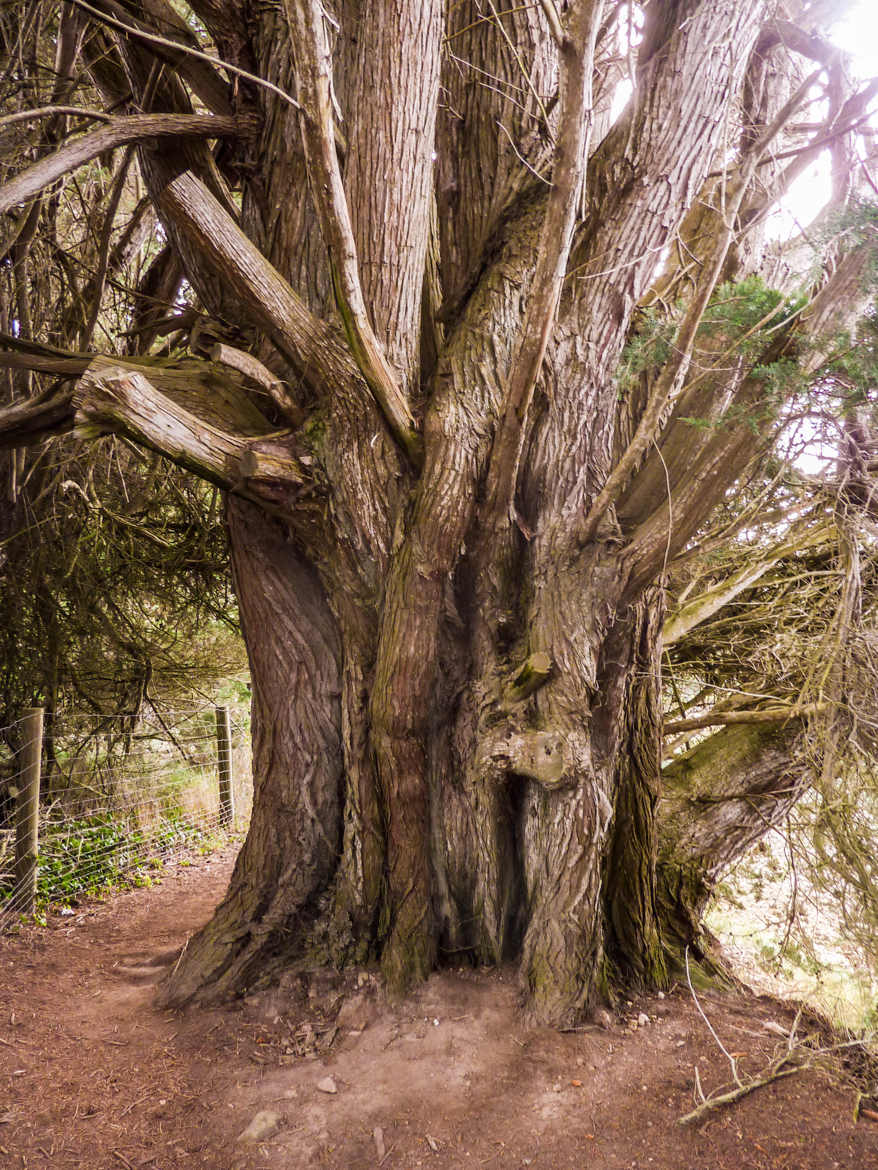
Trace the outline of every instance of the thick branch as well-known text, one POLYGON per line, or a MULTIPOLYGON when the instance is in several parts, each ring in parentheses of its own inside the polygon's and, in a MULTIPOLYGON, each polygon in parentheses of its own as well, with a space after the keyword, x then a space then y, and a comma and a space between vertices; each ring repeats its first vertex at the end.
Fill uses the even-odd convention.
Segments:
POLYGON ((820 713, 828 706, 824 703, 815 703, 799 706, 792 705, 745 711, 717 711, 701 716, 664 723, 664 734, 670 734, 698 729, 716 725, 747 724, 784 722, 820 713))
POLYGON ((495 526, 509 513, 512 504, 527 414, 556 315, 584 179, 591 123, 591 85, 595 39, 602 9, 599 0, 580 0, 568 17, 568 24, 560 44, 560 119, 553 182, 540 234, 537 262, 524 323, 519 351, 509 380, 504 413, 494 445, 487 479, 485 514, 488 525, 495 526))
POLYGON ((689 601, 669 617, 663 628, 663 644, 667 647, 680 640, 694 628, 711 617, 742 593, 750 588, 784 557, 825 542, 830 531, 828 525, 820 524, 813 530, 804 532, 798 540, 788 539, 749 562, 728 578, 689 601))
POLYGON ((356 248, 336 150, 331 99, 331 56, 325 31, 323 10, 319 0, 284 0, 296 50, 298 87, 301 104, 300 120, 313 200, 329 255, 335 299, 354 357, 376 400, 392 433, 414 462, 420 462, 421 446, 414 420, 396 374, 391 368, 369 319, 361 286, 356 248))
POLYGON ((76 421, 83 431, 119 433, 166 456, 170 460, 221 487, 266 505, 288 502, 310 478, 305 468, 278 435, 252 435, 256 424, 268 429, 266 421, 238 394, 223 394, 221 384, 212 378, 209 366, 204 377, 190 371, 139 368, 107 358, 96 358, 77 384, 74 394, 76 421), (160 385, 163 379, 170 380, 170 387, 160 385))
POLYGON ((30 199, 64 175, 90 161, 106 151, 120 146, 153 138, 211 138, 242 135, 254 129, 251 120, 243 118, 174 114, 149 114, 115 118, 110 123, 69 142, 57 152, 41 160, 0 188, 0 214, 30 199))
POLYGON ((65 358, 39 353, 0 353, 0 365, 43 370, 63 376, 80 376, 75 388, 0 410, 0 447, 20 446, 75 427, 86 437, 107 433, 119 434, 158 452, 198 476, 270 508, 293 503, 301 488, 312 483, 307 467, 296 456, 289 433, 272 431, 269 423, 217 366, 202 362, 168 366, 101 356, 73 355, 65 358))
POLYGON ((667 765, 662 774, 662 796, 658 811, 659 849, 657 890, 667 942, 682 946, 698 939, 704 906, 719 875, 786 815, 813 780, 813 762, 802 740, 802 724, 796 720, 783 723, 726 727, 707 738, 691 752, 667 765))
POLYGON ((203 421, 175 402, 160 394, 145 373, 99 359, 81 377, 75 391, 76 421, 82 433, 118 433, 164 454, 174 462, 223 488, 230 489, 236 482, 236 471, 246 446, 242 440, 203 421))
POLYGON ((71 429, 74 424, 74 414, 71 391, 65 390, 51 396, 16 404, 0 410, 0 448, 27 446, 42 439, 71 429))
POLYGON ((266 331, 285 355, 305 376, 316 390, 323 394, 358 381, 363 394, 368 392, 359 372, 341 340, 326 323, 315 316, 197 177, 190 172, 183 172, 167 183, 158 194, 159 210, 183 233, 221 281, 234 290, 247 317, 266 331))
POLYGON ((236 370, 268 393, 284 416, 295 426, 302 422, 302 411, 283 381, 278 378, 261 362, 251 354, 224 343, 217 343, 210 348, 209 355, 212 360, 236 370))
POLYGON ((737 188, 727 201, 724 224, 718 236, 714 251, 702 272, 695 295, 683 318, 671 349, 671 355, 659 377, 630 443, 595 499, 583 526, 582 544, 592 540, 606 511, 621 495, 648 448, 657 441, 669 405, 682 389, 691 361, 696 335, 711 297, 723 270, 727 254, 735 236, 737 218, 760 158, 804 99, 819 74, 819 69, 800 85, 769 126, 748 151, 741 163, 737 188))

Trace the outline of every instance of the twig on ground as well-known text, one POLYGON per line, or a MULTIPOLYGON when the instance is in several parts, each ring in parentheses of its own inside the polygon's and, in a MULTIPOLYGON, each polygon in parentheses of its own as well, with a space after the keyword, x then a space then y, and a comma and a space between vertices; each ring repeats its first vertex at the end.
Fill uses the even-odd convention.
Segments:
POLYGON ((765 1074, 741 1083, 734 1089, 726 1093, 704 1099, 696 1109, 678 1119, 678 1124, 685 1125, 696 1122, 712 1111, 725 1105, 732 1104, 759 1088, 800 1071, 807 1066, 781 1067, 788 1060, 788 1054, 784 1054, 782 1058, 769 1067, 765 1074))
POLYGON ((699 1121, 709 1113, 726 1105, 733 1104, 756 1089, 793 1074, 808 1066, 804 1064, 786 1068, 796 1049, 802 1047, 794 1040, 803 1009, 801 1005, 786 1039, 786 1050, 761 1073, 754 1077, 741 1078, 738 1068, 737 1057, 725 1048, 699 1002, 691 981, 687 946, 685 956, 687 982, 695 1005, 719 1048, 729 1061, 736 1087, 728 1092, 707 1096, 703 1092, 697 1065, 694 1070, 696 1095, 700 1098, 700 1104, 693 1110, 678 1119, 678 1124, 685 1125, 699 1121))

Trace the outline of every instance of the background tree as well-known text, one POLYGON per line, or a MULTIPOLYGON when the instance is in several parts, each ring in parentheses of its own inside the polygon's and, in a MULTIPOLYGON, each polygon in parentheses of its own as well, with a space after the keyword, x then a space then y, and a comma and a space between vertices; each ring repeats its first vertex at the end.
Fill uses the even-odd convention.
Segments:
MULTIPOLYGON (((872 229, 829 231, 816 269, 765 245, 765 219, 795 179, 825 148, 832 152, 836 214, 870 178, 859 151, 877 83, 860 86, 820 32, 831 6, 721 0, 653 0, 641 8, 590 0, 512 7, 399 0, 368 6, 289 0, 279 4, 33 3, 6 68, 35 159, 0 190, 11 233, 51 216, 54 186, 103 155, 131 147, 130 184, 141 183, 166 242, 129 296, 134 354, 118 343, 60 353, 32 340, 10 313, 4 363, 47 380, 3 412, 4 441, 18 447, 74 425, 82 437, 107 431, 157 451, 227 492, 232 564, 253 679, 255 815, 226 899, 177 964, 168 992, 174 1002, 238 991, 306 955, 340 963, 378 957, 391 988, 404 989, 444 956, 515 960, 536 1012, 566 1022, 616 982, 661 983, 692 932, 692 897, 656 877, 662 713, 661 660, 666 578, 730 493, 750 490, 785 421, 786 401, 833 370, 870 292, 872 229), (51 42, 70 47, 72 86, 99 127, 52 141, 36 103, 61 101, 44 79, 25 87, 18 63, 51 42), (172 333, 194 356, 167 359, 155 339, 172 333), (617 119, 611 109, 620 77, 634 90, 617 119), (143 298, 180 302, 144 320, 143 298)), ((840 665, 819 705, 833 741, 845 736, 840 665)), ((113 209, 93 203, 86 217, 110 240, 125 197, 113 209)), ((666 841, 674 858, 688 849, 668 804, 666 841)))
MULTIPOLYGON (((60 782, 52 735, 57 717, 88 712, 93 731, 125 745, 131 725, 148 702, 164 708, 242 667, 219 491, 184 474, 161 456, 111 436, 97 443, 67 435, 40 448, 14 448, 0 453, 0 723, 4 740, 2 779, 11 778, 21 710, 36 703, 45 707, 47 762, 52 790, 60 782)), ((163 288, 153 278, 156 260, 162 261, 161 234, 148 200, 139 193, 132 148, 95 160, 5 225, 0 272, 2 328, 20 343, 37 335, 74 350, 101 339, 124 350, 142 344, 148 315, 170 312, 183 273, 163 288)), ((35 91, 48 101, 65 102, 75 84, 76 54, 86 27, 68 18, 59 24, 50 9, 35 7, 23 22, 7 7, 2 24, 7 69, 2 85, 4 115, 0 129, 0 166, 6 177, 65 138, 71 118, 54 106, 35 135, 40 119, 22 118, 35 91)), ((2 373, 2 400, 7 404, 31 393, 35 377, 25 368, 2 373)))

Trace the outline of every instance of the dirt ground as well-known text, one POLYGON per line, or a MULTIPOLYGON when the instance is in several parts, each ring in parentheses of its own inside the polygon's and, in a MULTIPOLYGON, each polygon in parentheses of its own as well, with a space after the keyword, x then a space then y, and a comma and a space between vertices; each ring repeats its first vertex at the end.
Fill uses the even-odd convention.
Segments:
MULTIPOLYGON (((173 1013, 157 1008, 155 985, 187 935, 206 918, 226 887, 232 850, 167 872, 158 886, 79 906, 72 916, 50 916, 48 928, 27 927, 0 942, 0 1167, 28 1168, 277 1170, 316 1166, 342 1170, 504 1167, 684 1170, 878 1170, 878 1101, 857 1097, 852 1072, 869 1095, 878 1089, 850 1055, 847 1071, 812 1051, 812 1067, 775 1081, 691 1126, 677 1120, 696 1105, 696 1077, 706 1095, 730 1085, 730 1067, 686 988, 624 1006, 622 1016, 569 1034, 525 1025, 510 972, 455 970, 437 975, 406 1003, 389 1007, 368 970, 339 977, 316 972, 221 1011, 173 1013), (263 1135, 241 1139, 255 1118, 263 1135)), ((698 997, 711 1025, 745 1078, 756 1075, 787 1047, 795 1010, 768 999, 710 993, 698 997)), ((814 1030, 799 1021, 799 1035, 814 1030)))

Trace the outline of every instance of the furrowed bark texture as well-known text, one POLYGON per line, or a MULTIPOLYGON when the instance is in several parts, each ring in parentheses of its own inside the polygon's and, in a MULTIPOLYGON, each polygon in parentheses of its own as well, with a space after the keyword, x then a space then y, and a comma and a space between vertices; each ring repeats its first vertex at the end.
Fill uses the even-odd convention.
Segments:
MULTIPOLYGON (((527 116, 490 88, 448 76, 461 107, 444 115, 438 143, 440 257, 451 330, 431 384, 424 431, 427 460, 408 509, 396 518, 396 547, 389 564, 387 534, 395 497, 379 520, 357 495, 377 480, 363 447, 339 476, 335 453, 322 452, 341 533, 360 534, 355 557, 327 556, 319 568, 342 631, 347 789, 344 842, 337 878, 333 945, 360 955, 379 952, 390 986, 402 989, 432 969, 439 947, 495 960, 520 954, 523 978, 542 1017, 570 1021, 589 1004, 603 975, 606 912, 619 966, 642 980, 661 978, 651 867, 658 744, 654 686, 633 681, 650 673, 658 631, 642 606, 639 619, 616 619, 626 572, 615 551, 596 541, 582 554, 570 518, 584 511, 610 466, 614 394, 612 374, 633 311, 655 268, 656 258, 715 157, 724 115, 758 28, 758 11, 724 4, 678 6, 693 33, 683 38, 673 25, 655 31, 633 106, 592 158, 573 275, 550 346, 542 399, 526 465, 525 517, 537 532, 532 544, 515 552, 516 535, 501 538, 501 558, 460 554, 486 540, 474 504, 517 351, 547 197, 538 190, 525 197, 520 162, 502 144, 504 134, 448 135, 457 121, 517 127, 527 155, 549 166, 556 133, 546 102, 557 67, 557 47, 533 12, 498 16, 460 34, 470 42, 470 65, 482 60, 521 89, 527 116), (504 713, 500 704, 509 674, 532 652, 545 651, 554 666, 545 686, 504 713), (597 277, 608 256, 634 257, 611 282, 597 277), (387 880, 383 917, 376 919, 378 864, 387 880), (467 193, 462 203, 441 176, 452 169, 467 193), (450 663, 442 641, 458 642, 466 661, 450 663), (494 232, 495 261, 473 276, 494 232), (628 866, 630 883, 616 876, 605 889, 603 873, 628 866), (516 199, 521 205, 515 220, 502 219, 516 199), (603 655, 609 638, 618 654, 603 655)), ((345 86, 353 116, 348 129, 358 146, 344 175, 361 282, 378 335, 409 385, 417 365, 420 285, 430 226, 428 187, 436 27, 434 7, 390 5, 358 36, 345 86), (391 47, 388 28, 418 53, 424 70, 418 105, 403 113, 410 60, 391 47), (364 102, 364 89, 380 63, 393 75, 386 102, 364 102), (401 199, 392 169, 409 186, 401 199)), ((262 310, 269 334, 301 368, 302 342, 292 345, 262 310)), ((370 450, 386 441, 380 417, 369 412, 370 450)))
POLYGON ((233 569, 253 678, 252 718, 255 789, 252 821, 226 897, 209 923, 188 942, 167 988, 168 1003, 216 999, 271 978, 300 954, 335 869, 341 834, 342 757, 340 741, 341 715, 339 703, 341 650, 338 630, 317 577, 299 558, 281 527, 253 505, 230 498, 228 518, 233 551, 233 569))
MULTIPOLYGON (((171 1003, 244 992, 290 963, 380 961, 390 989, 402 992, 441 961, 516 962, 532 1008, 542 1019, 569 1025, 615 985, 662 985, 677 948, 694 939, 702 903, 719 869, 788 808, 808 769, 789 770, 801 725, 727 727, 670 767, 661 801, 661 640, 666 570, 775 426, 760 366, 800 358, 792 328, 777 329, 750 361, 719 362, 706 373, 692 361, 699 313, 681 311, 680 349, 625 387, 615 377, 639 307, 649 303, 673 327, 678 296, 707 299, 713 282, 753 271, 768 197, 791 179, 773 156, 718 178, 716 171, 760 142, 808 70, 780 68, 793 36, 779 37, 768 1, 673 0, 647 5, 642 44, 632 47, 634 94, 611 125, 622 7, 590 0, 554 5, 401 0, 214 4, 190 5, 236 73, 231 87, 218 66, 103 28, 88 32, 90 78, 120 122, 88 134, 9 184, 28 197, 105 141, 137 141, 138 167, 166 242, 132 318, 140 346, 175 327, 179 289, 191 290, 192 349, 216 362, 57 355, 16 342, 4 364, 75 380, 75 385, 0 413, 11 442, 76 425, 82 434, 112 431, 161 452, 227 491, 231 555, 252 671, 255 793, 252 827, 215 920, 191 939, 167 987, 171 1003), (747 412, 766 420, 755 443, 747 412)), ((860 299, 866 251, 842 257, 797 327, 829 339, 860 299)), ((770 554, 680 616, 671 637, 769 574, 770 554)), ((136 19, 193 47, 187 23, 163 0, 150 0, 136 19)), ((828 124, 859 109, 833 95, 828 124)))

